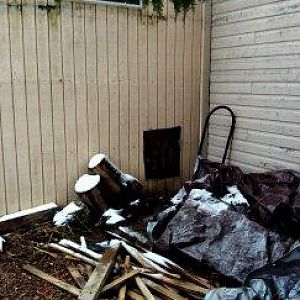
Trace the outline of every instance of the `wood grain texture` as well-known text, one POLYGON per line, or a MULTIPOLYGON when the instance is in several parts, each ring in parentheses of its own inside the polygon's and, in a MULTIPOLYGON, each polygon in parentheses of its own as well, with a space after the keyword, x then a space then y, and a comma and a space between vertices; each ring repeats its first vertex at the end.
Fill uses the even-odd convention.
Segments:
MULTIPOLYGON (((268 0, 247 2, 243 1, 230 0, 221 2, 214 1, 212 7, 212 38, 210 92, 210 108, 220 105, 229 105, 237 115, 237 127, 234 137, 229 162, 236 164, 248 171, 262 171, 288 168, 299 171, 300 145, 300 102, 299 98, 300 88, 299 83, 300 73, 298 61, 300 51, 299 42, 300 25, 299 20, 299 2, 293 0, 285 1, 268 0)), ((229 126, 228 120, 224 114, 220 113, 211 121, 208 158, 220 160, 229 126)))
POLYGON ((67 1, 40 0, 11 1, 9 6, 6 0, 0 0, 0 53, 2 58, 0 62, 0 105, 1 109, 0 136, 0 215, 52 201, 63 205, 76 198, 72 188, 78 176, 86 171, 88 159, 97 152, 103 152, 126 173, 132 173, 154 192, 165 190, 172 192, 184 180, 188 179, 199 140, 199 129, 201 117, 201 78, 200 74, 202 30, 202 3, 185 23, 181 15, 176 21, 172 3, 165 1, 164 20, 159 20, 152 11, 75 3, 67 1), (182 126, 182 137, 181 178, 145 182, 143 156, 143 130, 182 126), (52 7, 47 9, 47 3, 52 7))

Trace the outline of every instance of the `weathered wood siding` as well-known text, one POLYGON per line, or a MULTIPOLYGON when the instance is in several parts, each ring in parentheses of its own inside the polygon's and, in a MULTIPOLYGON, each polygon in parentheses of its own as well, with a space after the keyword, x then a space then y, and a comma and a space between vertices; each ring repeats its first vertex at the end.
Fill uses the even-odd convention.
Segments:
MULTIPOLYGON (((125 171, 130 172, 139 178, 144 179, 142 134, 144 130, 181 125, 183 129, 182 146, 181 180, 189 177, 198 144, 201 109, 201 74, 202 6, 198 5, 194 14, 190 13, 184 22, 181 16, 175 21, 171 3, 165 13, 168 20, 159 22, 156 16, 146 16, 146 12, 123 8, 76 4, 69 1, 33 0, 0 0, 0 105, 1 110, 0 143, 0 215, 51 201, 63 204, 75 197, 73 190, 74 183, 80 174, 86 171, 89 158, 97 152, 104 152, 125 171)), ((173 179, 162 182, 152 182, 148 184, 151 189, 174 188, 181 182, 173 179)))
MULTIPOLYGON (((214 0, 212 7, 211 74, 211 107, 223 104, 231 106, 238 116, 237 127, 233 143, 230 161, 250 171, 259 171, 282 168, 290 168, 300 171, 300 0, 223 0, 214 0)), ((220 158, 224 148, 227 122, 224 117, 220 115, 212 120, 209 142, 209 158, 214 159, 220 158)))

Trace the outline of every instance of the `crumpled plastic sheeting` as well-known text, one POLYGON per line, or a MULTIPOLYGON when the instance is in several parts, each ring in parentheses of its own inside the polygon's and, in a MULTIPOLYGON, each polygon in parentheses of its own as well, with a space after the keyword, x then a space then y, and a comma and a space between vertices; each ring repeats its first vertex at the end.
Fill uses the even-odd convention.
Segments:
POLYGON ((166 229, 159 239, 157 244, 161 250, 175 247, 190 256, 200 261, 204 260, 208 262, 218 271, 241 282, 246 279, 247 275, 252 271, 263 266, 269 262, 283 256, 287 249, 286 245, 281 242, 280 236, 274 233, 270 233, 264 228, 258 224, 247 219, 245 215, 239 213, 231 210, 231 206, 211 196, 204 190, 192 190, 189 196, 178 212, 168 224, 166 229))
POLYGON ((186 182, 185 187, 186 191, 196 188, 201 189, 205 189, 213 193, 213 195, 219 198, 226 194, 228 186, 236 185, 243 195, 249 202, 252 209, 252 214, 255 220, 262 225, 295 238, 300 238, 300 173, 292 170, 281 170, 263 173, 252 173, 246 174, 241 171, 241 169, 235 166, 229 166, 199 158, 199 168, 192 181, 186 182))
POLYGON ((250 287, 234 288, 224 288, 216 289, 211 291, 206 295, 205 300, 261 300, 272 300, 272 294, 270 290, 263 280, 252 280, 251 283, 250 287))
POLYGON ((205 300, 219 300, 223 299, 230 300, 250 300, 289 299, 293 300, 300 299, 300 247, 298 246, 283 257, 275 262, 265 266, 252 272, 245 281, 243 288, 222 288, 213 290, 208 294, 206 295, 205 300))

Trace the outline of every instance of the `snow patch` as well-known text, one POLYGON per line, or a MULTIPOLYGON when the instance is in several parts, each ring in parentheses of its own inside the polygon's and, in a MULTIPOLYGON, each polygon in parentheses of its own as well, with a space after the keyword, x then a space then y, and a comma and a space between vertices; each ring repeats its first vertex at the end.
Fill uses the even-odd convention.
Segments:
POLYGON ((222 211, 228 209, 228 205, 220 200, 213 197, 211 193, 204 189, 192 189, 190 193, 188 202, 193 205, 197 210, 202 211, 206 211, 211 214, 217 215, 222 211))
POLYGON ((135 177, 130 174, 123 173, 121 179, 123 181, 127 183, 130 182, 138 181, 135 177))
POLYGON ((189 195, 191 199, 196 200, 206 201, 211 199, 212 198, 212 193, 204 189, 192 189, 189 195))
POLYGON ((245 204, 245 205, 249 206, 249 205, 248 201, 247 201, 239 190, 236 185, 228 187, 227 188, 227 189, 229 193, 224 196, 221 200, 222 201, 230 205, 241 205, 245 204))
POLYGON ((72 202, 66 206, 60 211, 55 214, 53 218, 53 222, 55 226, 62 226, 67 225, 69 221, 71 221, 74 217, 75 213, 83 209, 82 208, 82 207, 77 206, 74 202, 72 202))
POLYGON ((118 210, 113 209, 109 209, 101 216, 108 218, 106 222, 107 225, 113 225, 117 223, 125 220, 125 218, 120 214, 124 211, 122 209, 118 210))
POLYGON ((172 204, 176 205, 182 202, 183 200, 183 198, 186 194, 187 196, 187 194, 184 188, 181 188, 179 191, 170 201, 172 204))

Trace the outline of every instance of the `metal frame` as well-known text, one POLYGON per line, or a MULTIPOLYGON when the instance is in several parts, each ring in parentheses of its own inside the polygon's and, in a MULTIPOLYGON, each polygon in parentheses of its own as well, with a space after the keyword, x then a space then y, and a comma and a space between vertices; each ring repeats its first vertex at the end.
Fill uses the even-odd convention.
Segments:
POLYGON ((230 113, 231 117, 231 127, 228 135, 226 144, 222 160, 222 164, 224 164, 226 160, 228 149, 230 144, 232 140, 236 122, 236 118, 231 108, 227 106, 221 105, 223 106, 218 106, 214 108, 214 109, 210 111, 206 118, 204 128, 203 128, 201 140, 198 152, 199 157, 201 155, 204 144, 206 133, 209 123, 211 116, 218 110, 222 110, 220 109, 226 110, 230 113))
POLYGON ((139 0, 140 5, 130 4, 129 4, 125 2, 106 1, 104 1, 106 0, 74 0, 71 2, 78 2, 87 4, 100 5, 113 6, 129 8, 136 9, 142 9, 143 7, 143 5, 142 0, 139 0))

